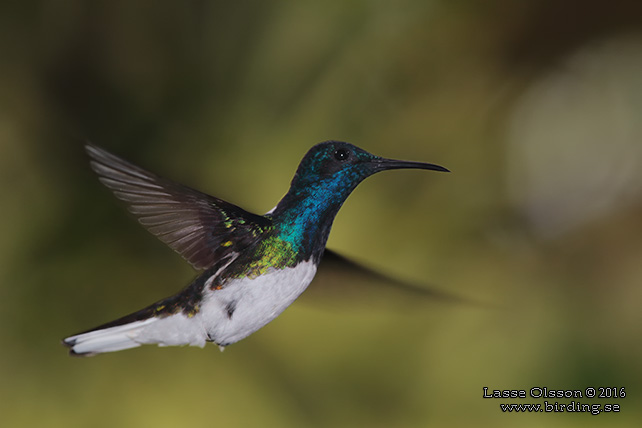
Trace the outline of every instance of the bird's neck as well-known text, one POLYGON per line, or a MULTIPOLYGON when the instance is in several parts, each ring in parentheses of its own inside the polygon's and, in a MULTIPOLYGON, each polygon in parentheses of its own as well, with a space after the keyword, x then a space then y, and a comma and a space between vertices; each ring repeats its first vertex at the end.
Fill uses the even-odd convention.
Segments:
POLYGON ((317 187, 308 187, 304 189, 291 188, 272 213, 276 233, 279 238, 291 244, 300 255, 302 261, 311 259, 317 264, 322 256, 335 216, 350 192, 345 189, 332 189, 317 187))

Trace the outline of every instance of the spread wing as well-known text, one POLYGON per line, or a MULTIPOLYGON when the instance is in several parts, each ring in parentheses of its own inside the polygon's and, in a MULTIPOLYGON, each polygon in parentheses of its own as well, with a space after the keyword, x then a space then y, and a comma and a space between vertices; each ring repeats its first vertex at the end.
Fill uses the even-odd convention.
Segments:
POLYGON ((91 159, 91 167, 99 176, 99 180, 106 186, 113 191, 116 196, 127 204, 129 209, 144 227, 177 252, 197 269, 207 269, 220 259, 239 252, 258 240, 259 236, 271 226, 271 219, 248 212, 237 206, 190 188, 163 178, 134 165, 94 145, 87 145, 86 149, 91 159))
POLYGON ((351 305, 356 304, 375 304, 384 300, 384 306, 388 306, 394 301, 403 302, 406 306, 408 302, 477 303, 465 298, 438 289, 434 287, 416 284, 386 275, 351 260, 333 251, 326 248, 314 279, 302 297, 306 299, 319 301, 326 300, 346 302, 351 305), (341 295, 341 300, 335 297, 341 295))

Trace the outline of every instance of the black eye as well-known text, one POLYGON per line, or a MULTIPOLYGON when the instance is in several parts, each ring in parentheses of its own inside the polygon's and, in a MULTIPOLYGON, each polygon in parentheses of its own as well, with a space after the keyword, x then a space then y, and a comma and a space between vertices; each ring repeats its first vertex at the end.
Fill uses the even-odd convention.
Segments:
POLYGON ((345 149, 341 148, 342 149, 338 149, 334 152, 334 156, 336 160, 341 161, 347 160, 349 157, 349 151, 345 149))

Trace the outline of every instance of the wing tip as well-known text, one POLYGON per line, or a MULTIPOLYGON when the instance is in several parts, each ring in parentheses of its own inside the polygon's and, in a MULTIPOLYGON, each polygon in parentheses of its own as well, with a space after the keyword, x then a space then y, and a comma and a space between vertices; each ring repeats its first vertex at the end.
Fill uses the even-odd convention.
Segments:
POLYGON ((107 153, 106 150, 90 141, 85 141, 84 146, 85 151, 90 157, 94 158, 99 155, 102 154, 107 153))

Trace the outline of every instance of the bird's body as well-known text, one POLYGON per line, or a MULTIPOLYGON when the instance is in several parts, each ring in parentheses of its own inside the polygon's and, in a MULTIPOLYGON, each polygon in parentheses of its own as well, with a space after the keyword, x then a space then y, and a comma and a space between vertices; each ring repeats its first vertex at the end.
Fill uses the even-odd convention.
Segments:
POLYGON ((382 170, 400 168, 417 168, 447 171, 441 167, 430 164, 389 160, 375 156, 347 143, 332 141, 315 145, 301 162, 287 194, 273 210, 262 216, 250 213, 234 205, 154 175, 94 146, 86 146, 95 170, 103 183, 128 204, 130 210, 149 231, 156 235, 203 273, 179 293, 127 316, 64 340, 73 355, 90 355, 136 347, 143 344, 204 346, 206 342, 213 342, 223 347, 241 340, 270 322, 286 309, 307 287, 314 277, 324 252, 333 219, 349 194, 366 177, 382 170))
MULTIPOLYGON (((164 312, 166 302, 162 301, 148 308, 152 309, 139 315, 152 315, 143 319, 131 321, 127 319, 121 324, 111 327, 101 328, 67 339, 74 341, 73 351, 77 354, 114 351, 139 346, 143 344, 157 344, 164 346, 189 345, 203 347, 208 342, 213 342, 223 347, 241 340, 270 322, 286 309, 305 289, 313 279, 317 267, 309 261, 300 263, 295 267, 279 269, 271 268, 263 275, 253 278, 249 277, 234 279, 228 282, 226 287, 219 290, 208 285, 204 275, 194 282, 203 290, 202 298, 196 306, 176 307, 170 312, 164 312)), ((217 277, 211 277, 213 285, 217 277)))

